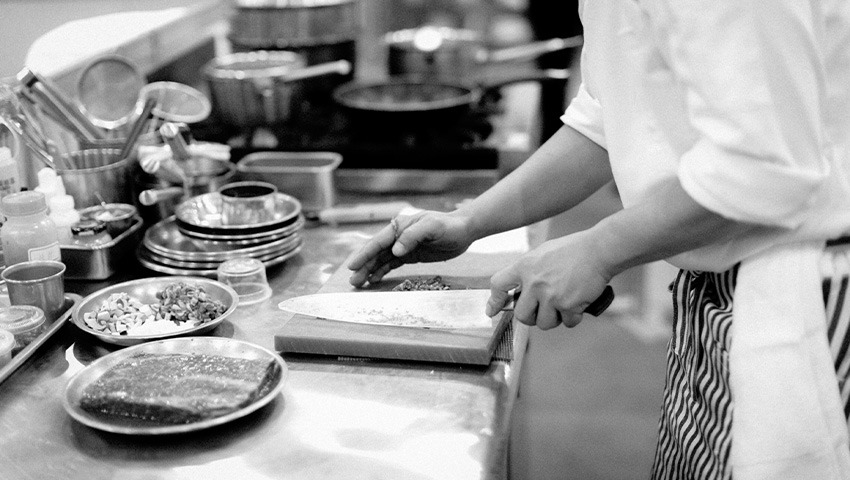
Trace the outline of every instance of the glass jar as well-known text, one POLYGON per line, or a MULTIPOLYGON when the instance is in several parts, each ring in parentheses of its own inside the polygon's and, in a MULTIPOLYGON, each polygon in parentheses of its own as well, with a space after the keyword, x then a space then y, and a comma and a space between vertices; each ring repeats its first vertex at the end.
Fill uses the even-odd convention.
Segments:
POLYGON ((6 266, 10 266, 21 262, 33 260, 48 260, 61 261, 61 253, 55 224, 47 215, 47 206, 44 194, 34 191, 24 191, 10 194, 0 199, 0 208, 6 220, 0 228, 0 238, 6 266))
POLYGON ((91 247, 105 244, 110 242, 112 238, 107 231, 107 224, 101 221, 92 219, 82 219, 71 227, 71 231, 72 237, 70 243, 72 245, 91 247))

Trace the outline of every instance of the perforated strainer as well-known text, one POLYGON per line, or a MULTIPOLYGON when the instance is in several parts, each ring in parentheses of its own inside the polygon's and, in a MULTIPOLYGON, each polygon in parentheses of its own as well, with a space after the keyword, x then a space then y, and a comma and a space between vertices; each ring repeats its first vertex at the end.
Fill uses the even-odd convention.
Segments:
POLYGON ((94 60, 82 72, 77 83, 77 96, 85 115, 96 126, 111 130, 119 128, 128 123, 133 116, 140 96, 141 89, 147 82, 134 63, 123 57, 115 55, 105 55, 94 60))
POLYGON ((157 103, 153 111, 153 115, 163 120, 170 122, 195 123, 205 119, 211 114, 211 104, 208 98, 200 91, 188 85, 176 82, 161 81, 151 83, 142 87, 141 94, 142 99, 152 98, 156 99, 157 103))

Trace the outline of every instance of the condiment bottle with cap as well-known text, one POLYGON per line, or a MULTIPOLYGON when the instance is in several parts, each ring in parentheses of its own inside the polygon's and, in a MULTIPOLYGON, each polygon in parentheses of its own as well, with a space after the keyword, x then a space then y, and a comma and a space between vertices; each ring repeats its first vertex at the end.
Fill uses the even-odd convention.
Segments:
POLYGON ((44 167, 37 174, 38 184, 34 190, 44 194, 49 209, 52 198, 66 194, 66 192, 62 178, 57 175, 54 169, 44 167))
POLYGON ((7 267, 22 262, 32 260, 50 260, 61 261, 61 252, 55 223, 47 215, 47 206, 44 194, 36 191, 24 191, 8 195, 0 199, 0 210, 6 218, 6 222, 0 228, 0 239, 7 267))
POLYGON ((75 208, 75 203, 74 199, 71 195, 65 194, 48 199, 49 215, 50 219, 56 224, 60 245, 66 245, 72 242, 72 228, 81 218, 80 214, 75 208))

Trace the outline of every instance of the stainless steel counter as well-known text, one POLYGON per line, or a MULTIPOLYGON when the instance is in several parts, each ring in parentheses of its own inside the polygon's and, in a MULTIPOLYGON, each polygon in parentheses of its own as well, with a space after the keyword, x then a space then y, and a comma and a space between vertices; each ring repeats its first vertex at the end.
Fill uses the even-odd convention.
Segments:
MULTIPOLYGON (((145 437, 110 434, 91 429, 71 420, 61 405, 67 379, 90 362, 113 349, 81 333, 69 324, 0 386, 0 479, 10 479, 267 479, 505 479, 509 424, 527 339, 527 329, 516 324, 511 362, 496 361, 485 369, 433 364, 340 361, 336 359, 287 359, 289 372, 283 393, 267 407, 234 422, 208 430, 182 435, 145 437)), ((282 318, 275 305, 284 298, 315 292, 342 265, 343 261, 382 225, 371 224, 341 227, 311 226, 303 231, 305 246, 300 255, 283 265, 267 270, 275 295, 267 302, 238 309, 233 317, 218 327, 213 335, 250 341, 270 349, 282 318)), ((371 196, 341 193, 340 203, 405 199, 422 208, 448 209, 476 192, 406 196, 371 196)), ((85 294, 107 283, 68 282, 68 291, 85 294)), ((107 282, 112 284, 141 274, 130 267, 107 282)))

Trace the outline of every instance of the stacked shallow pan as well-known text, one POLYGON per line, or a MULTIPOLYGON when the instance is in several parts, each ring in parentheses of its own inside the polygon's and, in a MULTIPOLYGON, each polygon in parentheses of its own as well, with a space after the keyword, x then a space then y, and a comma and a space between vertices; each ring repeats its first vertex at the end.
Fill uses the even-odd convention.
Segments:
POLYGON ((208 193, 191 198, 178 206, 175 215, 160 221, 150 227, 147 231, 137 253, 140 263, 147 268, 162 273, 174 275, 194 275, 215 277, 217 267, 223 262, 232 258, 249 257, 258 259, 268 267, 280 264, 298 254, 303 242, 300 232, 304 224, 300 201, 283 193, 275 193, 274 211, 270 221, 240 225, 227 225, 222 222, 222 202, 219 193, 208 193))

